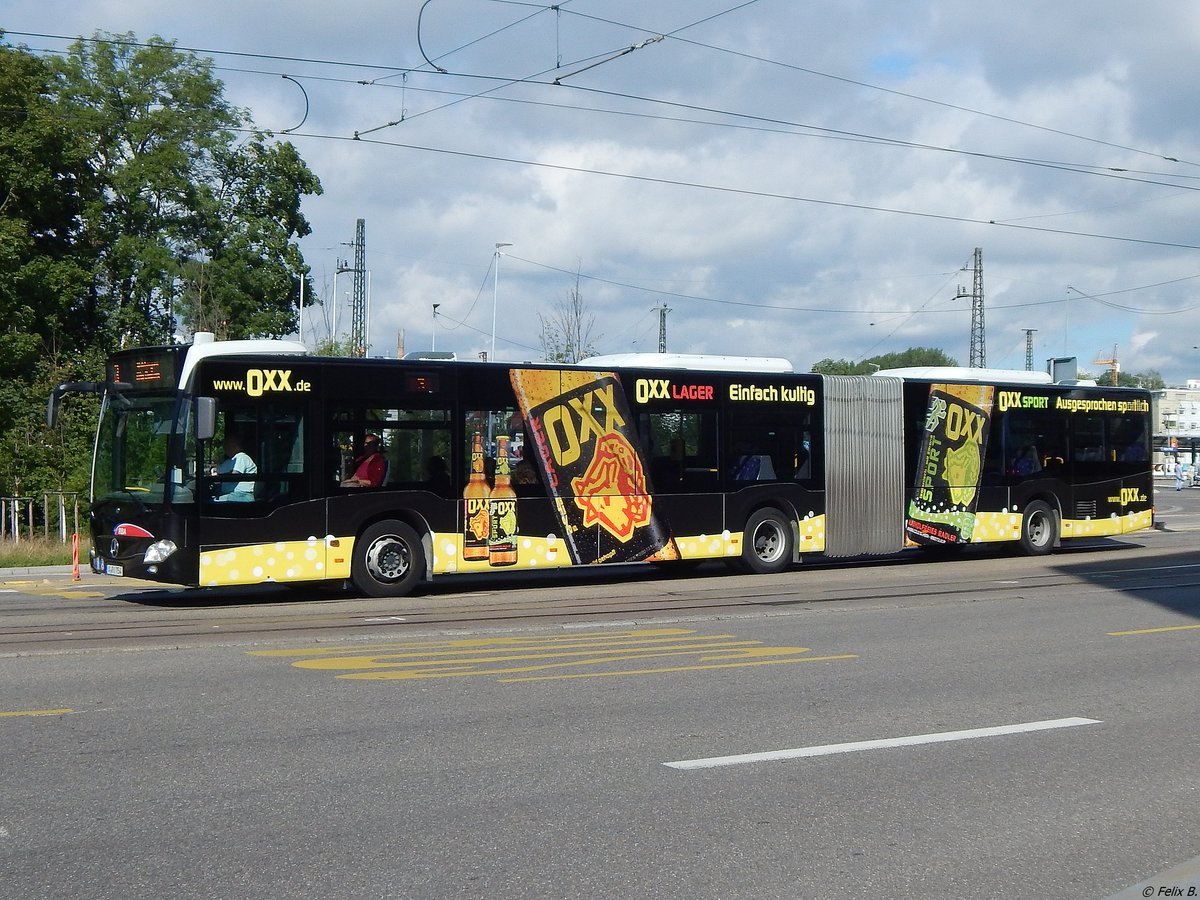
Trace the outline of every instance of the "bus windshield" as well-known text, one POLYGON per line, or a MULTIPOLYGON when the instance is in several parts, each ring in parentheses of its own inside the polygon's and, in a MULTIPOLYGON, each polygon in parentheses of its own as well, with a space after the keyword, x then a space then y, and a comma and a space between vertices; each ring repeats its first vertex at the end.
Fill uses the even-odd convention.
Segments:
POLYGON ((100 420, 93 476, 93 502, 134 499, 144 505, 159 505, 167 501, 189 502, 193 499, 190 482, 194 480, 193 464, 184 461, 195 456, 185 452, 185 443, 190 443, 191 430, 186 412, 191 404, 181 404, 175 392, 150 392, 122 393, 110 390, 106 393, 100 420), (181 427, 177 426, 181 408, 186 418, 181 427), (178 435, 187 436, 188 440, 179 440, 178 435))

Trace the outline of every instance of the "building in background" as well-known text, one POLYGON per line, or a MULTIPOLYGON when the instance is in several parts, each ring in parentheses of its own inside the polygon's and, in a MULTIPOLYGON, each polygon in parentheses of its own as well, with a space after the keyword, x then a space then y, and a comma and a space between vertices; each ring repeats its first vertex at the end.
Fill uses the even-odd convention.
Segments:
POLYGON ((1169 388, 1152 392, 1152 420, 1155 424, 1154 445, 1154 462, 1157 469, 1178 459, 1195 467, 1200 459, 1200 379, 1189 379, 1185 388, 1169 388))

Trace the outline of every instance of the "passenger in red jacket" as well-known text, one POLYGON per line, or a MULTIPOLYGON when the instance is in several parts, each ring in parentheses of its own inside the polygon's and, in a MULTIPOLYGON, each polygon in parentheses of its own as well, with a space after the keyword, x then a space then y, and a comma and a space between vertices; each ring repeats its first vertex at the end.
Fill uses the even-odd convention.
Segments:
POLYGON ((387 469, 387 461, 380 448, 380 439, 378 435, 372 434, 367 434, 364 439, 362 454, 354 460, 354 474, 342 482, 342 487, 377 487, 383 484, 387 469))

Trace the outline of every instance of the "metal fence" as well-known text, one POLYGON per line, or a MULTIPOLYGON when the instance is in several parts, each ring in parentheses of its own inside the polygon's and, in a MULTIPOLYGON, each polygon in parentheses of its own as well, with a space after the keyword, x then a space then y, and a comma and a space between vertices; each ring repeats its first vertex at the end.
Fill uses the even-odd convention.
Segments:
POLYGON ((79 533, 80 504, 78 492, 46 492, 41 495, 40 502, 35 497, 0 497, 0 540, 15 543, 40 535, 46 538, 53 536, 63 544, 68 543, 71 535, 79 533))

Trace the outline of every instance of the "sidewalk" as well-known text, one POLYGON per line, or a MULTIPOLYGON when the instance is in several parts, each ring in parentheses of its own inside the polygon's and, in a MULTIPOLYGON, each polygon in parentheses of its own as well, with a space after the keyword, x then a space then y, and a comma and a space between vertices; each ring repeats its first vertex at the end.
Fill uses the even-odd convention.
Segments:
MULTIPOLYGON (((35 566, 0 568, 0 580, 10 577, 49 575, 62 575, 71 576, 73 567, 69 564, 65 565, 35 566)), ((90 574, 90 569, 85 565, 80 566, 80 575, 90 574)))

